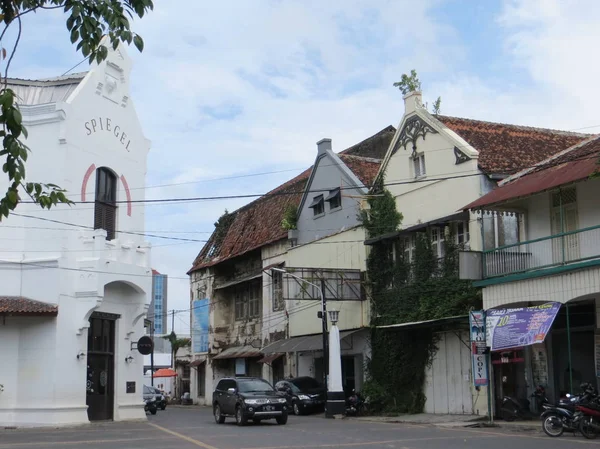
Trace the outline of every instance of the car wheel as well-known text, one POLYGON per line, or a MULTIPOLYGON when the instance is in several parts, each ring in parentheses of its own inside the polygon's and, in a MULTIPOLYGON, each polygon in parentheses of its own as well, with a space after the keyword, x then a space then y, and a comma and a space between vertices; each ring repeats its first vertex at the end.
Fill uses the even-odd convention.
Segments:
POLYGON ((302 411, 299 404, 297 400, 294 400, 292 404, 292 408, 294 415, 299 416, 302 414, 302 411))
POLYGON ((247 424, 247 417, 244 415, 242 407, 238 405, 235 412, 236 422, 238 426, 243 426, 247 424))
POLYGON ((164 406, 161 406, 161 410, 164 411, 166 409, 166 405, 162 405, 164 406))
POLYGON ((221 409, 219 404, 215 404, 214 409, 214 416, 216 423, 221 424, 222 424, 225 422, 225 418, 222 414, 221 409))
POLYGON ((284 425, 287 423, 288 419, 288 417, 287 413, 276 418, 276 421, 278 425, 284 425))
POLYGON ((150 412, 152 415, 156 415, 158 410, 156 407, 151 409, 150 408, 150 412))

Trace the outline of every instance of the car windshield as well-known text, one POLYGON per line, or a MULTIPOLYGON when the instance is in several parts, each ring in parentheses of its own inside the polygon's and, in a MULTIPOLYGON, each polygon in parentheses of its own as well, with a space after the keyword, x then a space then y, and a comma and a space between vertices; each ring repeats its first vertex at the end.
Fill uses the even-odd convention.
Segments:
POLYGON ((267 382, 263 380, 255 379, 251 379, 253 380, 248 380, 238 381, 238 387, 240 392, 246 392, 244 393, 253 392, 264 392, 269 391, 267 392, 273 391, 273 387, 267 382))
POLYGON ((303 378, 298 378, 291 381, 290 383, 300 391, 306 391, 312 389, 316 389, 321 387, 321 384, 315 379, 308 377, 303 378))

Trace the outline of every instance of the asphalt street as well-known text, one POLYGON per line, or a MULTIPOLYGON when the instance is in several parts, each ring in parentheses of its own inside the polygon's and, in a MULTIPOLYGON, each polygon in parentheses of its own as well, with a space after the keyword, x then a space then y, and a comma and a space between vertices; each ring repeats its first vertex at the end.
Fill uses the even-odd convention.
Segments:
POLYGON ((370 448, 421 449, 483 449, 525 449, 538 448, 551 449, 600 448, 600 441, 585 440, 582 436, 567 435, 554 439, 537 432, 511 433, 500 428, 486 429, 442 428, 424 425, 374 423, 352 419, 336 420, 315 416, 290 417, 287 425, 280 426, 271 421, 238 428, 231 419, 220 425, 215 423, 210 409, 195 407, 183 408, 170 407, 154 416, 148 416, 148 422, 120 423, 105 423, 76 428, 0 430, 0 449, 17 448, 126 449, 245 449, 295 449, 340 448, 363 449, 370 448))

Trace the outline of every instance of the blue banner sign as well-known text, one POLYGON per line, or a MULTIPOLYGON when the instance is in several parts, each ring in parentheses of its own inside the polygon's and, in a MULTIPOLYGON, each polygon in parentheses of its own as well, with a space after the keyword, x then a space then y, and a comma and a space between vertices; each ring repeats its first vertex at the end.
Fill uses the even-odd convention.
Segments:
POLYGON ((195 353, 199 353, 208 352, 209 346, 209 298, 204 299, 194 300, 192 304, 192 351, 195 353))

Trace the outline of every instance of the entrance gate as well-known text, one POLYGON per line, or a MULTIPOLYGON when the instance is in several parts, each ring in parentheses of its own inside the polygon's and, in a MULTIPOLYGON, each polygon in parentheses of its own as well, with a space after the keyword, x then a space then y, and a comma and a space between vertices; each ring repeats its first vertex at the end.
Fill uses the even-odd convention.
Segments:
POLYGON ((115 325, 119 315, 95 312, 90 316, 90 326, 88 332, 87 384, 87 393, 88 417, 89 421, 108 420, 113 420, 114 402, 114 362, 115 340, 115 325))

